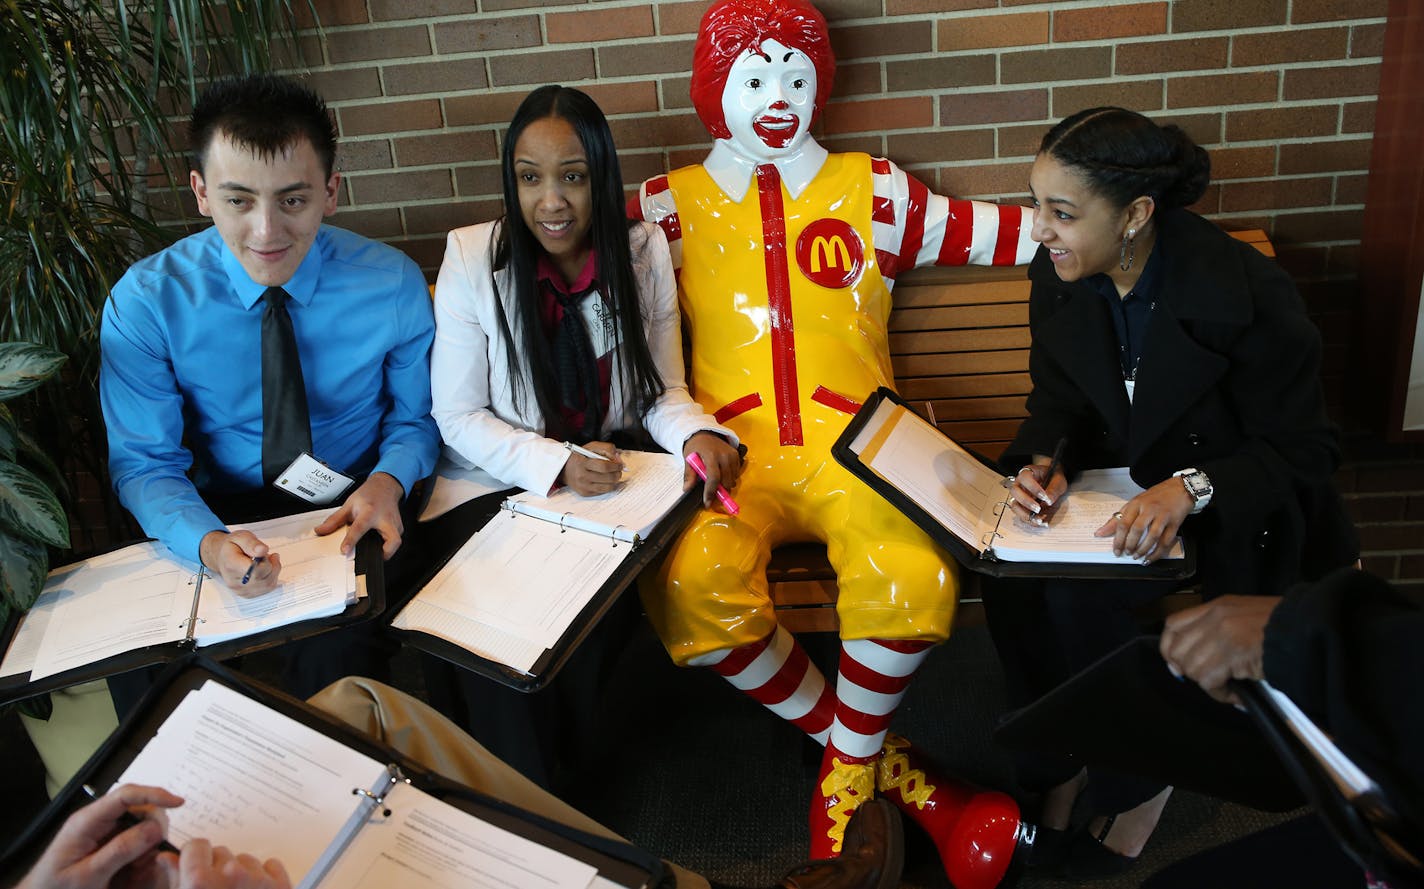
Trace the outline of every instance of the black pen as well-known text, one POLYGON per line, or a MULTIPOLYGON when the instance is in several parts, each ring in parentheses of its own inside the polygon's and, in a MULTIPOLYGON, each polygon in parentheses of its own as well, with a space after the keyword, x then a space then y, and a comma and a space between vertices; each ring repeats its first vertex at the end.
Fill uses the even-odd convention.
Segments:
POLYGON ((256 556, 252 558, 251 563, 244 573, 241 579, 241 585, 247 585, 255 568, 264 558, 260 556, 256 556))
POLYGON ((1046 495, 1047 489, 1051 482, 1053 477, 1061 468, 1062 457, 1067 443, 1067 437, 1061 437, 1056 446, 1043 481, 1042 487, 1046 495))
MULTIPOLYGON (((121 832, 140 823, 144 820, 126 809, 117 818, 117 829, 115 833, 121 832)), ((165 839, 161 840, 154 848, 161 852, 171 852, 175 854, 181 854, 180 850, 165 839)), ((93 800, 97 800, 101 796, 94 787, 86 783, 82 785, 83 791, 93 800)))

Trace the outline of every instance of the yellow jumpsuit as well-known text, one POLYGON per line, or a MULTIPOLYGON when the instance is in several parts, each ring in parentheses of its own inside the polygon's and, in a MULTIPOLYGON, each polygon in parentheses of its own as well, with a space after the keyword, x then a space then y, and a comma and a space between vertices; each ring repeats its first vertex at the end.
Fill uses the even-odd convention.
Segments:
POLYGON ((877 386, 893 386, 887 324, 892 302, 873 247, 871 158, 865 154, 832 154, 800 197, 792 201, 772 166, 761 166, 741 203, 733 203, 699 164, 668 174, 681 230, 680 306, 692 331, 692 395, 734 431, 748 448, 747 463, 735 492, 740 516, 704 509, 671 548, 654 583, 643 588, 645 609, 673 659, 681 665, 698 656, 755 642, 774 632, 776 621, 765 573, 771 550, 782 543, 823 540, 837 577, 841 637, 943 641, 949 633, 957 597, 957 576, 949 557, 907 518, 836 462, 829 451, 856 408, 877 386))

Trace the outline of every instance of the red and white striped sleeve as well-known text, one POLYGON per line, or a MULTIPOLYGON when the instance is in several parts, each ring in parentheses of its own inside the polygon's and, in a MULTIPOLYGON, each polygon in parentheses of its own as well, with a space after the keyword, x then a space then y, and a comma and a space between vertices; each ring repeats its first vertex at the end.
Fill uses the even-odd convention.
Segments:
POLYGON ((674 193, 670 189, 667 176, 663 175, 644 181, 640 187, 638 196, 629 200, 627 213, 630 217, 657 224, 663 229, 669 246, 674 270, 680 273, 682 251, 681 230, 674 193))
POLYGON ((924 265, 1015 265, 1029 262, 1037 248, 1030 236, 1033 219, 1033 208, 948 198, 930 192, 927 187, 886 159, 873 158, 874 204, 872 215, 873 239, 882 276, 892 281, 901 271, 924 265))

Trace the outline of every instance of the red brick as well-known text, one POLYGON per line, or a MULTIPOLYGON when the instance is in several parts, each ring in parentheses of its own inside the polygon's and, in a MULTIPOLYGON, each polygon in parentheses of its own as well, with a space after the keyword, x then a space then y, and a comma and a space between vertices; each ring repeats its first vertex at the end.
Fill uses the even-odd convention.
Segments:
POLYGON ((1158 79, 1133 81, 1117 81, 1069 86, 1055 86, 1052 90, 1052 118, 1060 119, 1085 108, 1104 106, 1118 106, 1141 112, 1153 112, 1163 108, 1163 83, 1158 79))
POLYGON ((1370 138, 1360 139, 1317 141, 1306 144, 1285 144, 1280 146, 1280 174, 1293 175, 1322 172, 1331 172, 1368 169, 1372 142, 1370 138))
POLYGON ((1116 52, 1115 73, 1123 75, 1195 70, 1212 70, 1226 68, 1230 45, 1227 37, 1210 37, 1181 40, 1135 41, 1119 45, 1116 52))
POLYGON ((321 27, 362 24, 369 21, 365 0, 315 0, 313 4, 303 3, 294 3, 292 8, 298 27, 303 29, 313 27, 319 22, 321 27), (317 21, 312 20, 313 5, 317 21))
POLYGON ((337 147, 337 166, 343 173, 392 168, 394 164, 390 143, 387 138, 358 140, 348 139, 340 141, 337 147))
POLYGON ((676 114, 663 113, 655 116, 617 119, 610 122, 616 145, 621 149, 694 145, 707 146, 710 140, 705 129, 695 115, 690 113, 676 114))
POLYGON ((936 28, 937 47, 940 52, 947 52, 1002 47, 1047 44, 1050 38, 1050 17, 1048 12, 997 14, 939 21, 936 28))
POLYGON ((1298 279, 1323 276, 1328 266, 1328 248, 1319 246, 1278 246, 1276 258, 1279 265, 1293 278, 1298 279))
POLYGON ((1276 71, 1246 72, 1198 76, 1172 77, 1167 80, 1167 106, 1172 108, 1191 107, 1217 107, 1226 105, 1262 103, 1278 100, 1280 76, 1276 71))
POLYGON ((1325 206, 1331 203, 1334 183, 1330 177, 1318 177, 1307 179, 1277 179, 1253 182, 1229 182, 1222 186, 1221 212, 1231 213, 1255 210, 1325 206))
POLYGON ((659 79, 659 91, 663 109, 688 109, 693 107, 690 96, 690 77, 667 77, 659 79))
POLYGON ((1018 197, 1026 194, 1030 167, 1030 162, 1001 164, 983 164, 958 167, 944 167, 939 170, 937 191, 941 194, 967 198, 976 197, 980 198, 1003 195, 1018 197))
POLYGON ((1392 523, 1388 524, 1366 524, 1359 527, 1361 550, 1376 552, 1396 552, 1402 550, 1418 550, 1424 547, 1424 523, 1392 523))
POLYGON ((598 71, 604 77, 669 73, 684 73, 689 69, 693 51, 693 42, 685 40, 650 42, 632 45, 601 46, 597 49, 598 71))
POLYGON ((1099 46, 1012 52, 1005 52, 1000 55, 1000 77, 1003 84, 1042 83, 1045 72, 1051 72, 1054 81, 1108 78, 1111 74, 1113 49, 1109 46, 1099 46))
POLYGON ((1406 511, 1405 518, 1413 520, 1424 520, 1424 496, 1410 496, 1406 502, 1406 511))
POLYGON ((859 134, 826 137, 818 134, 817 139, 827 150, 835 152, 858 152, 868 154, 875 157, 883 157, 887 156, 884 137, 859 134))
POLYGON ((823 111, 821 125, 828 135, 928 127, 934 124, 934 100, 928 96, 916 97, 830 103, 823 111))
POLYGON ((1342 59, 1346 57, 1349 32, 1347 28, 1325 27, 1235 35, 1233 39, 1231 61, 1233 67, 1245 67, 1288 63, 1342 59))
POLYGON ((1351 28, 1350 45, 1350 58, 1383 57, 1385 27, 1382 23, 1374 25, 1357 25, 1351 28))
POLYGON ((489 58, 491 84, 497 86, 504 86, 520 84, 542 84, 548 81, 549 72, 558 71, 561 82, 570 83, 592 79, 595 75, 593 52, 588 49, 542 51, 496 56, 489 58))
POLYGON ((643 181, 663 174, 669 170, 663 155, 660 151, 644 151, 640 152, 619 152, 620 167, 624 183, 635 187, 643 181))
POLYGON ((446 169, 364 174, 347 178, 354 202, 361 205, 384 203, 404 204, 413 201, 452 197, 454 193, 452 188, 450 170, 446 169))
POLYGON ((1223 141, 1223 116, 1219 113, 1175 113, 1156 115, 1152 118, 1160 125, 1175 124, 1186 132, 1195 143, 1204 146, 1214 145, 1223 141))
POLYGON ((1311 106, 1269 108, 1226 112, 1226 136, 1228 142, 1238 142, 1297 138, 1313 136, 1332 136, 1336 134, 1338 115, 1336 105, 1315 105, 1311 106))
POLYGON ((1210 30, 1228 30, 1286 24, 1287 0, 1179 0, 1173 5, 1172 26, 1175 33, 1210 30))
POLYGON ((494 134, 489 130, 477 131, 453 131, 395 139, 395 155, 399 166, 403 168, 441 164, 448 165, 468 163, 472 161, 493 159, 496 155, 494 134))
POLYGON ((1378 95, 1380 74, 1380 65, 1375 63, 1360 65, 1338 66, 1295 69, 1286 71, 1283 98, 1287 100, 1313 99, 1318 98, 1367 96, 1372 98, 1378 95))
POLYGON ((435 129, 441 126, 442 118, 439 100, 425 99, 346 107, 338 109, 339 130, 343 136, 435 129))
POLYGON ((905 166, 961 161, 975 159, 993 159, 995 149, 993 132, 986 129, 907 134, 887 135, 887 155, 898 164, 905 166))
POLYGON ((1357 174, 1353 175, 1344 175, 1337 177, 1335 194, 1333 203, 1337 205, 1351 205, 1356 204, 1363 205, 1366 199, 1367 179, 1366 174, 1357 174))
POLYGON ((842 21, 867 18, 881 16, 881 0, 817 0, 816 6, 834 30, 835 23, 842 21))
POLYGON ((1352 278, 1358 278, 1361 266, 1361 251, 1359 245, 1332 245, 1329 249, 1329 264, 1326 272, 1333 276, 1346 276, 1352 278))
POLYGON ((401 236, 404 232, 399 209, 393 208, 382 208, 380 209, 350 209, 342 211, 334 220, 337 225, 373 239, 380 239, 401 236))
POLYGON ((651 5, 638 7, 602 8, 585 11, 545 14, 545 31, 548 44, 603 41, 652 36, 654 32, 653 11, 651 5))
POLYGON ((316 71, 303 75, 302 80, 324 98, 327 103, 333 104, 356 99, 376 98, 382 95, 379 70, 374 66, 365 66, 360 68, 316 71))
POLYGON ((591 83, 578 87, 590 96, 606 115, 654 112, 658 110, 656 85, 651 80, 638 82, 608 83, 591 83))
POLYGON ((1307 243, 1328 241, 1357 240, 1360 236, 1363 211, 1356 209, 1344 210, 1327 210, 1277 215, 1274 227, 1274 239, 1281 242, 1296 243, 1307 243))
POLYGON ((960 126, 1025 121, 1044 121, 1048 116, 1048 92, 1046 88, 1004 92, 961 94, 951 94, 939 96, 939 126, 960 126))
POLYGON ((1376 101, 1348 103, 1344 104, 1341 119, 1341 133, 1357 134, 1359 133, 1372 134, 1374 130, 1376 107, 1376 101))
POLYGON ((488 79, 483 58, 467 58, 388 66, 381 69, 386 94, 394 96, 427 93, 447 95, 453 92, 488 88, 488 79))
POLYGON ((433 282, 433 277, 430 273, 439 268, 443 258, 445 246, 445 238, 442 236, 411 239, 394 239, 386 242, 404 252, 426 272, 428 281, 433 282))
POLYGON ((435 234, 443 235, 453 229, 483 221, 489 218, 476 216, 476 205, 488 203, 468 200, 460 200, 428 204, 409 204, 403 207, 402 211, 405 221, 406 233, 413 236, 435 234))
POLYGON ((1221 212, 1221 188, 1219 184, 1211 183, 1205 190, 1202 196, 1193 204, 1186 208, 1199 215, 1207 216, 1221 212))
POLYGON ((701 163, 707 156, 711 145, 705 145, 700 147, 679 149, 668 149, 667 154, 668 159, 667 170, 674 170, 701 163))
POLYGON ((1168 3, 1154 2, 1111 7, 1068 8, 1054 11, 1052 26, 1054 43, 1074 41, 1146 36, 1166 33, 1168 3))
POLYGON ((982 85, 993 85, 997 83, 997 58, 991 54, 967 56, 954 56, 886 62, 885 67, 888 91, 893 92, 946 89, 982 85))
POLYGON ((990 8, 997 6, 996 0, 886 0, 886 14, 893 16, 940 12, 949 12, 990 8))
POLYGON ((910 53, 927 53, 933 51, 933 32, 930 23, 925 21, 891 22, 886 24, 840 27, 831 30, 831 44, 837 60, 861 59, 910 53))
POLYGON ((885 88, 882 82, 881 67, 880 62, 868 62, 838 65, 835 74, 833 89, 834 95, 842 98, 855 95, 876 94, 882 92, 885 88))
POLYGON ((507 123, 527 94, 527 90, 466 96, 453 96, 444 100, 446 127, 457 127, 507 123))
POLYGON ((472 10, 469 0, 422 0, 418 3, 414 3, 409 0, 369 0, 373 19, 377 21, 415 19, 469 14, 472 10))
POLYGON ((406 26, 402 27, 382 27, 330 32, 325 37, 331 63, 339 63, 394 58, 427 56, 431 50, 426 28, 422 26, 406 26))
POLYGON ((455 167, 454 171, 457 194, 463 197, 490 196, 502 198, 503 187, 502 180, 502 163, 469 164, 455 167))
POLYGON ((535 47, 542 44, 538 15, 519 15, 504 17, 479 16, 468 20, 438 23, 434 26, 435 44, 439 53, 480 52, 508 49, 535 47))
POLYGON ((695 34, 699 29, 702 16, 708 8, 708 3, 703 0, 693 0, 693 2, 671 3, 659 3, 657 7, 658 33, 665 35, 684 34, 695 34))
POLYGON ((1308 23, 1330 21, 1356 20, 1370 18, 1383 18, 1387 15, 1388 0, 1293 0, 1291 19, 1292 23, 1308 23))
POLYGON ((1035 124, 1027 126, 997 126, 997 157, 1004 158, 1031 157, 1036 155, 1043 138, 1049 128, 1048 124, 1035 124))
POLYGON ((1209 151, 1211 166, 1211 179, 1218 180, 1267 177, 1276 174, 1276 148, 1272 145, 1258 147, 1216 148, 1209 151))

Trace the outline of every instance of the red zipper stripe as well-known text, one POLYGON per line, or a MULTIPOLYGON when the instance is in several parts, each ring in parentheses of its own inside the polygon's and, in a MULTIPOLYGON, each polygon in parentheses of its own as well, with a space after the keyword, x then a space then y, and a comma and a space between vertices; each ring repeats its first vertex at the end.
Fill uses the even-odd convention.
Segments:
POLYGON ((774 165, 762 164, 756 167, 760 207, 762 215, 763 242, 770 314, 774 394, 776 402, 781 446, 797 446, 804 444, 800 419, 794 332, 786 242, 786 221, 779 174, 774 165))
POLYGON ((823 386, 817 386, 811 397, 812 400, 833 409, 852 415, 856 414, 862 406, 861 402, 852 399, 830 390, 823 386))

